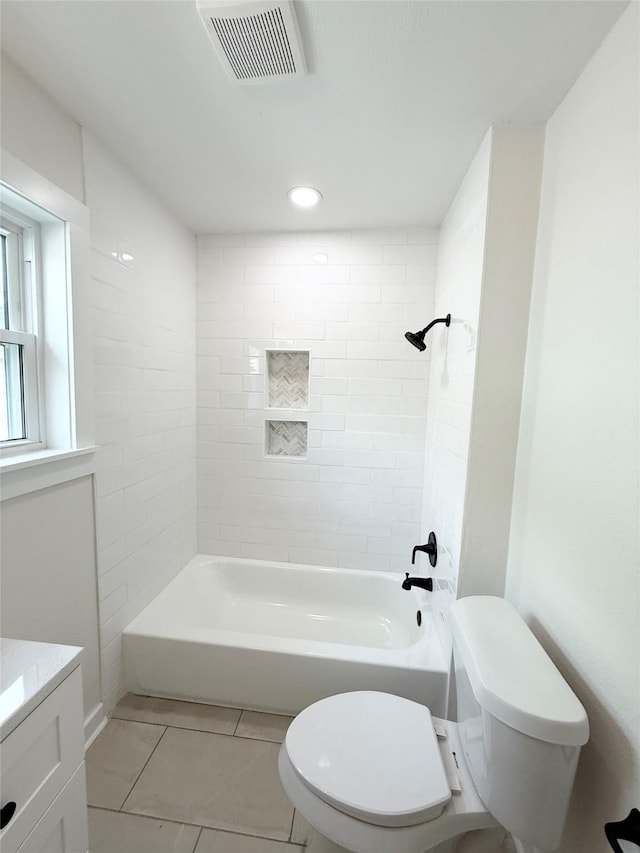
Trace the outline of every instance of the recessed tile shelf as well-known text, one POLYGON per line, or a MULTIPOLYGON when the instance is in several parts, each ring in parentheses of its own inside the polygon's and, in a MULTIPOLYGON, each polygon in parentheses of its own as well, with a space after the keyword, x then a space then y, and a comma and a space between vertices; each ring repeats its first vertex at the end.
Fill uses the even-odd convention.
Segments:
POLYGON ((306 421, 292 421, 266 420, 265 425, 265 452, 267 456, 305 458, 307 454, 307 447, 308 425, 306 421))
POLYGON ((288 409, 307 409, 309 401, 309 351, 266 350, 268 404, 269 408, 288 409))

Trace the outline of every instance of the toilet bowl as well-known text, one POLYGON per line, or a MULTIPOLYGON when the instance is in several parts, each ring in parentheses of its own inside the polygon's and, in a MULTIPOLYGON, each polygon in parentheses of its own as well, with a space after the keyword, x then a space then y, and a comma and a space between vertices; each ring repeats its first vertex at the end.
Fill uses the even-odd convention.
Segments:
POLYGON ((509 833, 543 851, 556 850, 560 844, 580 749, 589 736, 585 710, 515 609, 503 599, 480 596, 457 600, 451 611, 458 722, 434 718, 424 705, 390 694, 364 690, 331 696, 304 709, 291 723, 279 754, 279 774, 287 796, 314 830, 308 853, 498 853, 509 833))
POLYGON ((332 696, 306 708, 291 724, 280 752, 279 769, 283 786, 292 803, 319 833, 338 847, 316 843, 315 849, 343 849, 357 853, 443 853, 454 850, 459 837, 472 830, 498 828, 498 824, 483 804, 475 788, 462 754, 456 723, 432 717, 428 708, 412 701, 384 693, 362 691, 332 696))

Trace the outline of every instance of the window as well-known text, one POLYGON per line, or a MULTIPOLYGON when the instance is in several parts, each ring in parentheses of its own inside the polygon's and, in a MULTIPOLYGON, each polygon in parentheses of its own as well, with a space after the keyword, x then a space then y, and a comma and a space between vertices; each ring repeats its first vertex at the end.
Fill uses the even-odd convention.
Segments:
POLYGON ((40 420, 44 408, 38 378, 40 373, 38 361, 39 351, 38 319, 40 314, 39 273, 38 263, 39 251, 39 228, 36 222, 5 207, 0 218, 0 227, 2 290, 0 298, 0 441, 4 450, 13 449, 24 451, 41 445, 42 426, 40 420))
POLYGON ((1 501, 93 473, 95 469, 93 409, 89 208, 6 151, 0 148, 0 457, 1 501))

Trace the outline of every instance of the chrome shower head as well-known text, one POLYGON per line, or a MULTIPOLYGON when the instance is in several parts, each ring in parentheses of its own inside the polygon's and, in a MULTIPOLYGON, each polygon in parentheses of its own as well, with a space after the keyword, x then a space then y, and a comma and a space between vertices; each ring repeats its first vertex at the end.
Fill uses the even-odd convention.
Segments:
POLYGON ((448 327, 451 321, 451 315, 447 314, 445 318, 436 319, 432 321, 423 329, 417 332, 405 332, 405 338, 420 351, 424 351, 426 347, 424 340, 429 330, 435 325, 439 323, 444 323, 448 327))

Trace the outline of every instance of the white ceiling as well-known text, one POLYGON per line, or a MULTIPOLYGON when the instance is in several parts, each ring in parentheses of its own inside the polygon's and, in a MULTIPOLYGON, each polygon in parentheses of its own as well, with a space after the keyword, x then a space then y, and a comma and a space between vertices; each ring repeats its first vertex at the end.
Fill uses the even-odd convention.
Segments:
POLYGON ((189 227, 197 233, 439 224, 485 131, 492 122, 543 120, 551 115, 627 3, 587 0, 510 0, 458 2, 454 0, 296 0, 295 5, 310 72, 306 78, 245 88, 230 81, 217 59, 192 0, 2 0, 2 48, 76 118, 121 157, 189 227), (290 186, 301 183, 317 186, 325 196, 318 210, 292 211, 285 194, 290 186))

